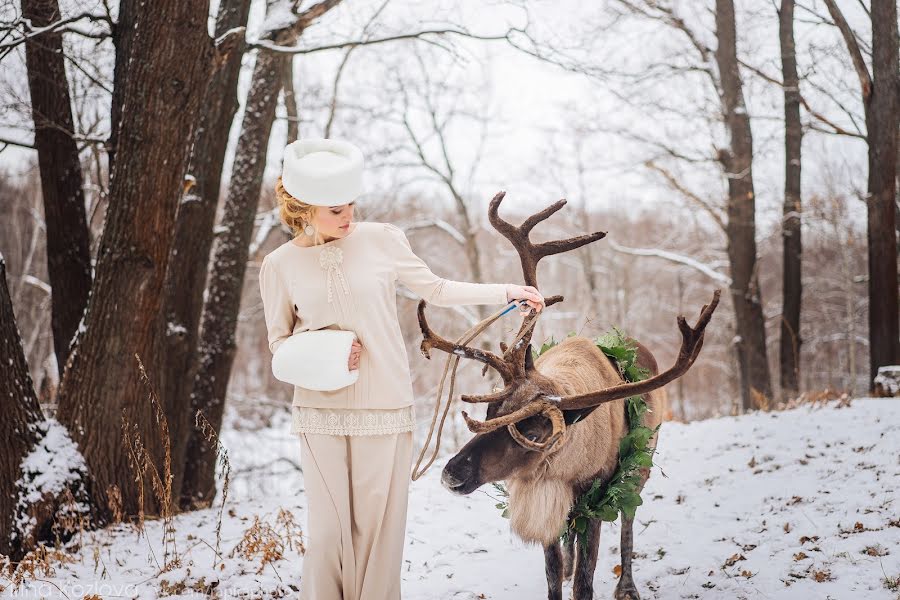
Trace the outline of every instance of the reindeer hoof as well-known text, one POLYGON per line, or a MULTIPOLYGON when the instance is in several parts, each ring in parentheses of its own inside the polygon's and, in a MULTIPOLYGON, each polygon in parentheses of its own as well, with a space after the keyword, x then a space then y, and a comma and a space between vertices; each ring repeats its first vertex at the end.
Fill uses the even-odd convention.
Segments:
POLYGON ((640 595, 633 581, 625 583, 620 579, 615 591, 615 600, 640 600, 640 595))

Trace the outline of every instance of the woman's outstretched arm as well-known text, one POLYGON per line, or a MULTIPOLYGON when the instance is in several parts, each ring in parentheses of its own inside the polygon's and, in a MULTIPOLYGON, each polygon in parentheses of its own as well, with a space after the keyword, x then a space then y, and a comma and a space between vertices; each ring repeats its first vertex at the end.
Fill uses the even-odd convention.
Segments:
POLYGON ((414 253, 404 232, 393 224, 384 223, 388 236, 397 280, 429 303, 439 306, 486 304, 503 304, 508 301, 507 290, 508 284, 498 283, 474 283, 451 280, 437 276, 424 261, 414 253))

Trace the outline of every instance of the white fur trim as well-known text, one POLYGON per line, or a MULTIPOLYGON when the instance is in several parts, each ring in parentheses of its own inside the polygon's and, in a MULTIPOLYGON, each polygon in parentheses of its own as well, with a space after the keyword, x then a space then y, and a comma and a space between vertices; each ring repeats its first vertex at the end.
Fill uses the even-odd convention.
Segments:
POLYGON ((304 203, 321 206, 335 206, 351 202, 362 193, 362 174, 364 161, 362 151, 351 142, 322 138, 307 138, 293 142, 286 147, 283 161, 282 184, 287 192, 304 203))
POLYGON ((289 337, 276 349, 272 359, 272 371, 274 376, 281 381, 310 390, 327 391, 336 390, 352 384, 358 380, 359 369, 349 371, 348 364, 352 344, 356 336, 354 332, 348 330, 322 329, 297 333, 289 337))

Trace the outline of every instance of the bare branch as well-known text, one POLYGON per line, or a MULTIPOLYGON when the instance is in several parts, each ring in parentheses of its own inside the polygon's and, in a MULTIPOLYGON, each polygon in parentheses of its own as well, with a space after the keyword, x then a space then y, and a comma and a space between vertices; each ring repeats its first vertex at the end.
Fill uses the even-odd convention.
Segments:
POLYGON ((473 34, 457 29, 435 29, 366 40, 355 40, 306 48, 301 48, 290 46, 280 46, 264 40, 253 41, 248 44, 248 48, 257 48, 284 54, 308 54, 316 52, 380 44, 389 42, 424 38, 429 35, 435 35, 439 36, 451 34, 479 40, 505 40, 510 41, 510 33, 517 30, 512 27, 506 34, 493 36, 482 36, 473 34))
MULTIPOLYGON (((832 128, 831 130, 826 130, 811 126, 812 129, 820 132, 866 139, 866 135, 861 132, 857 126, 857 131, 850 131, 838 125, 822 114, 812 109, 802 94, 797 91, 800 103, 810 115, 822 123, 832 128)), ((784 86, 782 81, 766 73, 761 69, 751 65, 739 59, 740 65, 758 76, 763 80, 783 88, 784 86)), ((856 125, 854 120, 854 127, 856 125)))
POLYGON ((658 165, 652 161, 648 161, 644 163, 646 167, 660 174, 669 184, 672 187, 686 198, 696 204, 708 214, 716 223, 723 232, 727 231, 725 217, 719 209, 690 190, 675 177, 676 176, 663 167, 658 165))
POLYGON ((860 82, 864 104, 868 104, 869 99, 872 91, 872 81, 871 76, 867 68, 859 46, 858 40, 834 0, 824 0, 830 14, 843 37, 860 82))

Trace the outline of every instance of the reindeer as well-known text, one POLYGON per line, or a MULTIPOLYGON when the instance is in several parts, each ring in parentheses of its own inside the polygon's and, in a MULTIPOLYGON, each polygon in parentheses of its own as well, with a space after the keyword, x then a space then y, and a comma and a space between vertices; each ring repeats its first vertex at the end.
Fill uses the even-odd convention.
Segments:
MULTIPOLYGON (((487 403, 486 421, 476 421, 463 411, 463 416, 474 437, 447 463, 442 473, 442 484, 453 493, 467 495, 488 482, 505 481, 508 489, 511 530, 525 542, 543 545, 549 600, 562 600, 562 580, 573 578, 574 600, 593 599, 593 576, 597 563, 601 521, 593 519, 583 533, 572 535, 564 545, 558 540, 574 502, 599 476, 605 484, 616 470, 620 440, 628 431, 623 399, 641 394, 650 409, 642 423, 651 429, 660 425, 666 402, 665 384, 683 375, 695 361, 702 346, 705 329, 719 301, 720 290, 715 290, 712 302, 702 308, 696 327, 689 327, 683 316, 676 317, 682 340, 678 357, 672 368, 660 373, 652 353, 636 340, 628 339, 637 349, 637 363, 650 371, 647 380, 625 384, 615 364, 587 337, 571 336, 533 360, 530 339, 539 314, 533 310, 524 319, 513 347, 501 343, 502 355, 445 340, 431 330, 425 317, 425 301, 418 303, 418 322, 423 335, 421 350, 428 359, 432 348, 482 362, 500 375, 505 387, 483 395, 461 395, 465 403, 487 403), (573 558, 576 537, 585 550, 573 558)), ((605 237, 604 231, 563 240, 533 243, 529 239, 530 230, 567 204, 563 199, 528 218, 517 228, 499 217, 498 213, 505 191, 490 200, 489 221, 518 251, 526 284, 537 287, 536 268, 540 258, 573 250, 605 237)), ((632 575, 633 520, 623 516, 621 526, 621 574, 614 594, 617 600, 640 600, 632 575)), ((562 301, 562 296, 545 297, 545 308, 562 301)), ((641 488, 649 476, 649 469, 642 470, 641 488)), ((649 442, 655 449, 657 434, 649 442)))

